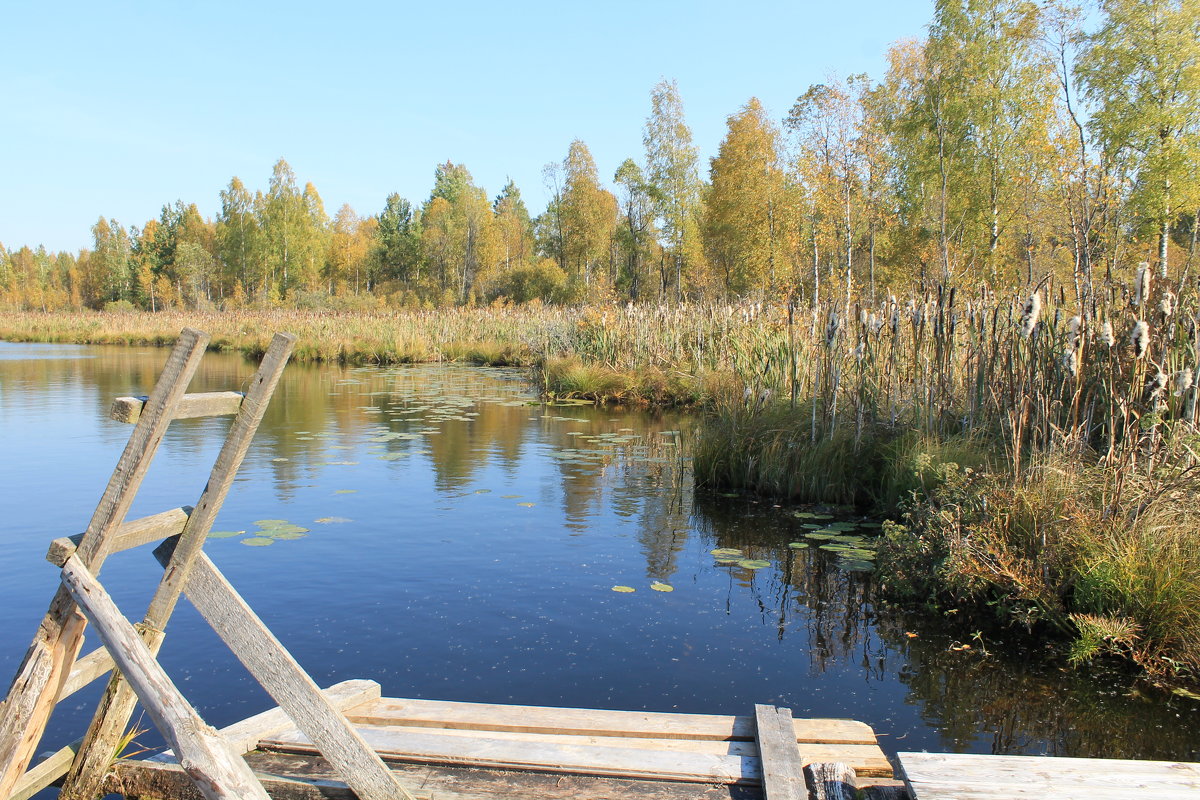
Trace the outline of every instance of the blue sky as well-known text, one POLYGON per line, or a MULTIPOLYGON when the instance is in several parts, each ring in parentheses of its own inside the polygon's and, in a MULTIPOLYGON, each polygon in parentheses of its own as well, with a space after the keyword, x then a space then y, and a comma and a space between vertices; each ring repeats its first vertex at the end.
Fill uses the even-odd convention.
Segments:
POLYGON ((253 189, 265 189, 274 161, 286 157, 301 183, 313 181, 331 217, 344 202, 363 215, 379 212, 391 191, 420 203, 429 193, 436 163, 463 162, 492 197, 511 175, 535 214, 546 204, 540 168, 563 157, 575 137, 587 142, 606 181, 627 156, 642 160, 641 136, 652 87, 662 78, 676 78, 705 171, 724 133, 725 118, 756 95, 779 120, 808 85, 859 71, 881 78, 889 42, 923 35, 933 13, 932 0, 628 2, 258 3, 9 3, 4 12, 5 41, 0 57, 0 243, 72 250, 91 245, 90 227, 100 215, 139 226, 177 199, 196 203, 206 217, 219 210, 218 193, 235 174, 253 189))

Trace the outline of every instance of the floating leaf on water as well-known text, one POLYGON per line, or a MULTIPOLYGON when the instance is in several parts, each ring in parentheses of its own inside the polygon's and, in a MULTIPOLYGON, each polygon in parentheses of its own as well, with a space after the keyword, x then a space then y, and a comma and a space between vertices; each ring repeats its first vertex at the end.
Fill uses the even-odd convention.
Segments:
POLYGON ((331 516, 333 517, 324 517, 313 520, 316 523, 324 524, 337 523, 348 523, 353 521, 352 519, 343 517, 331 516))
POLYGON ((226 538, 230 538, 246 534, 246 530, 241 530, 239 531, 212 531, 208 534, 208 538, 213 538, 217 539, 226 538))
POLYGON ((743 550, 736 548, 717 548, 710 551, 711 554, 717 557, 732 557, 743 558, 743 550))
POLYGON ((805 538, 816 540, 831 540, 835 538, 837 534, 825 532, 813 532, 805 534, 805 538))
POLYGON ((865 543, 866 539, 864 537, 851 535, 839 535, 834 537, 833 541, 846 544, 856 544, 854 545, 865 543))
POLYGON ((818 515, 811 512, 797 511, 792 513, 796 518, 805 519, 815 519, 818 515))
POLYGON ((674 591, 674 587, 668 584, 656 581, 651 583, 650 588, 655 591, 662 592, 670 592, 674 591))
POLYGON ((261 520, 257 520, 252 524, 263 528, 289 524, 287 520, 279 519, 265 519, 261 520))
POLYGON ((823 530, 824 526, 820 524, 816 523, 804 523, 799 527, 812 531, 823 530))
POLYGON ((287 462, 291 459, 284 457, 277 457, 270 460, 273 462, 287 462))
POLYGON ((714 560, 717 566, 736 566, 741 559, 738 557, 718 557, 714 560))
POLYGON ((856 529, 858 525, 854 523, 840 521, 838 522, 834 522, 827 525, 828 529, 848 531, 856 529))
POLYGON ((516 499, 522 497, 522 495, 516 494, 509 494, 507 495, 502 495, 500 499, 516 499))
POLYGON ((835 518, 832 514, 817 513, 811 514, 811 518, 819 520, 831 520, 835 518))
POLYGON ((868 561, 854 560, 840 560, 837 565, 841 570, 852 572, 872 572, 874 569, 874 564, 868 561))
POLYGON ((612 591, 620 593, 631 593, 636 591, 633 587, 622 585, 616 585, 612 587, 612 591))
POLYGON ((790 542, 788 546, 793 549, 804 549, 809 547, 808 543, 804 542, 790 542))
POLYGON ((355 493, 359 490, 349 489, 341 489, 333 491, 333 494, 346 494, 355 493))
POLYGON ((525 507, 534 507, 536 503, 530 502, 522 502, 517 504, 518 506, 525 507))
POLYGON ((241 540, 241 543, 248 546, 266 546, 274 544, 275 540, 272 538, 260 536, 252 536, 241 540))
POLYGON ((303 532, 295 531, 287 531, 283 532, 269 532, 269 537, 273 539, 282 540, 291 540, 305 537, 307 534, 303 532))
POLYGON ((737 566, 747 569, 755 570, 765 568, 771 566, 771 562, 763 560, 751 559, 745 559, 737 562, 737 566))

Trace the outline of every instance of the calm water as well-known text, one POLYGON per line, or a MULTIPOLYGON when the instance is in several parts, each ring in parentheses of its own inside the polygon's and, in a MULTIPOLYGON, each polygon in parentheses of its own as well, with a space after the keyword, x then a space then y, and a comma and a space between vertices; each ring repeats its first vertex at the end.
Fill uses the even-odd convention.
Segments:
MULTIPOLYGON (((214 529, 247 533, 209 540, 205 550, 321 686, 349 678, 375 678, 387 695, 486 702, 747 714, 757 701, 790 706, 798 716, 854 717, 874 726, 886 751, 913 749, 1200 760, 1200 704, 1140 693, 1120 674, 1063 671, 1046 658, 985 636, 983 644, 920 614, 875 609, 870 573, 843 572, 825 552, 787 548, 805 532, 785 508, 694 493, 687 452, 690 422, 684 417, 541 405, 520 371, 441 366, 364 369, 292 365, 214 529), (309 532, 265 546, 246 546, 259 520, 284 520, 309 532), (772 564, 760 570, 718 566, 709 551, 731 546, 772 564), (670 593, 650 589, 655 580, 674 587, 670 593)), ((42 558, 50 539, 84 529, 131 428, 106 419, 112 397, 150 391, 167 351, 0 343, 0 485, 4 486, 0 531, 0 681, 12 676, 55 587, 57 571, 42 558)), ((212 725, 225 725, 273 705, 185 601, 173 617, 161 659, 178 686, 212 725)), ((130 517, 195 502, 223 438, 227 418, 174 422, 130 517)), ((101 578, 128 617, 141 618, 160 570, 146 547, 108 559, 101 578)), ((191 389, 209 391, 243 387, 255 367, 237 357, 209 353, 191 389)), ((98 683, 59 708, 44 744, 56 747, 82 733, 99 692, 98 683)))

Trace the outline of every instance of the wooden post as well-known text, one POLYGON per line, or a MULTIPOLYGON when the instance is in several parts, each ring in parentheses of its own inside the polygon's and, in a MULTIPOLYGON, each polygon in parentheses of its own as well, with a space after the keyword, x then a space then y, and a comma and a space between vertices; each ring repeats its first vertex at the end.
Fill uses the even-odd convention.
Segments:
MULTIPOLYGON (((203 552, 195 560, 186 588, 189 599, 231 650, 354 791, 362 800, 394 800, 399 797, 414 800, 371 747, 322 692, 294 658, 250 608, 203 552)), ((173 542, 167 541, 154 553, 163 562, 167 562, 173 542)))
POLYGON ((270 799, 243 759, 233 754, 227 743, 216 730, 207 725, 179 692, 132 626, 123 616, 100 584, 77 556, 70 556, 62 570, 62 584, 86 615, 156 726, 176 753, 182 766, 203 795, 210 800, 270 799))
MULTIPOLYGON (((81 645, 85 621, 68 592, 61 587, 54 597, 0 709, 0 798, 7 798, 29 764, 81 645)), ((121 525, 179 402, 206 349, 208 335, 186 327, 180 336, 124 450, 79 545, 76 557, 86 568, 98 572, 108 552, 108 537, 121 525)))
POLYGON ((790 709, 763 705, 755 705, 756 737, 760 754, 764 793, 766 800, 808 800, 808 790, 805 784, 803 768, 790 709))
MULTIPOLYGON (((158 587, 140 628, 142 636, 151 653, 157 654, 165 634, 165 630, 194 559, 198 555, 248 450, 296 341, 294 335, 275 334, 244 399, 239 396, 239 409, 200 498, 187 518, 174 555, 158 587)), ((115 745, 120 739, 138 700, 120 673, 113 673, 59 796, 64 800, 90 800, 98 795, 115 745)))

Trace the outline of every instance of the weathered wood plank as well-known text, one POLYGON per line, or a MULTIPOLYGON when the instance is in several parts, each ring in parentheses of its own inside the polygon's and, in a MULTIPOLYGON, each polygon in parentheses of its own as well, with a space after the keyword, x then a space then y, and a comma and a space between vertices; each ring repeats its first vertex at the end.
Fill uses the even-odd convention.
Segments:
POLYGON ((17 782, 8 800, 27 800, 59 779, 69 768, 82 740, 82 738, 50 754, 28 770, 17 782))
POLYGON ((59 702, 112 670, 114 665, 112 658, 102 646, 74 661, 67 679, 58 697, 59 702))
MULTIPOLYGON (((0 708, 0 797, 6 797, 28 765, 81 645, 85 621, 65 588, 58 589, 0 708)), ((184 328, 118 462, 76 552, 81 563, 97 574, 108 552, 112 532, 121 525, 177 406, 203 355, 209 337, 198 330, 184 328)))
MULTIPOLYGON (((839 762, 812 763, 804 768, 805 779, 812 793, 812 800, 856 800, 858 796, 856 775, 854 770, 839 762)), ((770 796, 768 789, 768 800, 770 796)))
MULTIPOLYGON (((204 553, 200 552, 196 556, 185 590, 193 605, 295 724, 336 768, 344 781, 365 800, 393 800, 398 797, 411 797, 359 733, 328 700, 308 675, 231 586, 204 553)), ((169 541, 155 553, 162 563, 170 563, 169 541)))
MULTIPOLYGON (((249 447, 296 341, 290 334, 275 334, 244 398, 239 398, 239 409, 211 471, 209 479, 196 506, 189 515, 176 547, 143 620, 142 631, 152 653, 157 654, 167 624, 186 580, 194 558, 199 553, 249 447)), ((63 785, 61 800, 90 800, 98 793, 114 745, 121 737, 135 706, 136 699, 120 674, 114 674, 102 697, 71 771, 63 785)))
MULTIPOLYGON (((239 392, 228 391, 222 392, 184 394, 172 419, 184 419, 237 414, 240 408, 244 395, 239 392)), ((140 417, 149 397, 117 397, 110 408, 110 418, 118 422, 129 423, 136 423, 140 417)))
MULTIPOLYGON (((536 733, 640 737, 674 739, 754 740, 754 718, 749 716, 731 716, 504 705, 384 697, 347 713, 352 722, 385 725, 389 724, 476 730, 505 730, 536 733)), ((870 726, 854 720, 829 719, 793 719, 797 740, 803 742, 837 744, 876 744, 876 738, 870 726)))
MULTIPOLYGON (((381 755, 388 759, 435 764, 613 776, 726 784, 757 783, 761 780, 758 758, 663 750, 510 741, 491 737, 482 732, 474 737, 443 736, 434 731, 414 734, 379 726, 358 726, 359 733, 381 755)), ((286 747, 290 752, 317 752, 307 737, 295 731, 261 741, 260 748, 286 747)))
MULTIPOLYGON (((501 740, 508 742, 572 746, 579 745, 636 749, 679 751, 743 757, 758 760, 757 743, 738 740, 716 740, 656 739, 641 737, 596 736, 569 734, 541 734, 504 731, 434 728, 419 726, 378 726, 355 723, 355 727, 363 734, 386 735, 391 732, 399 736, 434 735, 468 740, 477 738, 501 740)), ((797 747, 802 765, 842 760, 852 765, 864 775, 889 778, 892 774, 891 765, 877 746, 857 744, 849 745, 799 743, 797 747)), ((286 750, 305 739, 294 727, 260 739, 261 747, 286 750)))
POLYGON ((268 796, 244 761, 233 753, 217 732, 205 723, 179 692, 132 626, 124 617, 78 556, 69 557, 62 570, 63 585, 86 615, 156 726, 178 755, 181 764, 203 795, 210 800, 237 800, 244 797, 265 800, 268 796))
MULTIPOLYGON (((578 800, 582 798, 604 798, 608 800, 762 800, 759 787, 642 780, 576 775, 447 767, 394 763, 390 767, 405 784, 421 787, 414 792, 420 800, 512 800, 516 798, 536 798, 540 800, 578 800)), ((355 796, 324 761, 317 756, 256 752, 247 757, 263 785, 274 800, 354 800, 355 796)), ((168 798, 172 800, 197 800, 199 796, 178 766, 140 761, 122 761, 115 765, 107 790, 121 793, 129 800, 168 798)))
POLYGON ((808 800, 808 792, 804 780, 804 766, 801 760, 795 736, 790 709, 755 704, 756 738, 761 766, 762 779, 766 800, 808 800))
POLYGON ((1084 800, 1108 800, 1119 797, 1134 800, 1138 798, 1200 798, 1200 763, 1020 756, 996 756, 971 754, 899 753, 898 757, 903 777, 913 796, 919 800, 970 800, 974 798, 1027 797, 1080 798, 1084 800))
MULTIPOLYGON (((123 523, 112 535, 111 545, 108 549, 109 554, 126 550, 142 545, 160 541, 182 532, 193 509, 189 505, 123 523)), ((84 534, 78 534, 68 537, 61 537, 52 541, 46 556, 47 561, 59 567, 75 552, 84 534)))

